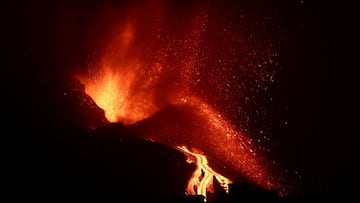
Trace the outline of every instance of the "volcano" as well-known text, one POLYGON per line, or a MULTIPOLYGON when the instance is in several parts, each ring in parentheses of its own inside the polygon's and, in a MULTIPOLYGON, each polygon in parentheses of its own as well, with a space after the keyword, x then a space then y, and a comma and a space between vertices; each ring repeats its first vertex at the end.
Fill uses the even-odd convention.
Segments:
MULTIPOLYGON (((355 11, 340 15, 337 11, 341 10, 339 1, 332 9, 325 9, 324 4, 315 9, 309 9, 306 1, 275 0, 271 1, 182 1, 138 1, 116 0, 90 2, 81 0, 56 2, 38 0, 6 2, 2 8, 4 42, 1 74, 2 112, 1 122, 5 148, 5 192, 15 199, 36 200, 119 200, 142 197, 154 200, 205 192, 193 184, 210 177, 198 168, 199 163, 208 163, 213 172, 234 183, 250 182, 255 187, 274 189, 282 194, 296 194, 350 197, 355 194, 357 171, 354 166, 357 131, 357 74, 351 70, 357 65, 352 63, 352 35, 345 32, 356 25, 355 11)), ((222 183, 221 178, 214 177, 213 189, 219 188, 217 182, 222 183)))

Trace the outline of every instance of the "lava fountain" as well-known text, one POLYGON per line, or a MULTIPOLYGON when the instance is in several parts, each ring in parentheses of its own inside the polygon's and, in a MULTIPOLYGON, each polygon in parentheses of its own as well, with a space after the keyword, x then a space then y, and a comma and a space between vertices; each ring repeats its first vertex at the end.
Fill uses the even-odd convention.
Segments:
MULTIPOLYGON (((228 67, 244 70, 240 68, 235 60, 230 60, 226 47, 237 57, 245 48, 238 50, 223 45, 214 51, 223 57, 213 64, 212 53, 204 54, 209 47, 214 45, 206 40, 210 32, 209 20, 212 19, 207 10, 197 4, 183 8, 174 16, 174 8, 166 9, 160 4, 150 1, 141 6, 138 5, 124 13, 111 23, 111 32, 107 36, 99 55, 89 69, 89 73, 83 73, 76 76, 85 87, 85 91, 105 113, 106 118, 111 122, 119 122, 134 129, 143 135, 145 139, 168 145, 184 153, 190 161, 196 163, 197 168, 189 182, 186 190, 186 194, 201 194, 206 196, 206 192, 212 192, 211 186, 213 176, 222 184, 227 191, 227 185, 231 180, 212 169, 207 161, 207 156, 220 161, 224 166, 244 176, 264 188, 282 190, 278 175, 270 172, 266 159, 259 153, 251 139, 229 119, 222 114, 223 110, 218 108, 211 102, 212 90, 210 86, 221 82, 222 71, 228 67), (198 84, 202 81, 215 82, 204 89, 198 84), (214 73, 214 77, 210 78, 208 72, 214 73)), ((236 36, 240 33, 235 32, 236 36)))

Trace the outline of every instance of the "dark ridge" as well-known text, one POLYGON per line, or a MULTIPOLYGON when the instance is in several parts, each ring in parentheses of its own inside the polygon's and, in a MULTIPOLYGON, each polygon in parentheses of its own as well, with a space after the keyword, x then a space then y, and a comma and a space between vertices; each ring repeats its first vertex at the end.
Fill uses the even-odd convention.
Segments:
POLYGON ((109 123, 105 117, 105 113, 103 109, 99 108, 92 98, 85 93, 85 86, 75 79, 70 79, 63 81, 59 82, 55 87, 53 93, 50 97, 49 103, 52 105, 52 109, 55 111, 54 114, 68 122, 78 126, 89 128, 94 128, 99 126, 103 126, 109 123))
MULTIPOLYGON (((14 200, 35 200, 51 202, 56 201, 115 201, 120 202, 127 199, 138 200, 167 200, 173 197, 182 196, 188 179, 195 167, 185 162, 185 156, 176 150, 160 144, 138 139, 122 126, 103 128, 93 131, 85 129, 72 127, 71 125, 64 125, 60 128, 40 128, 32 130, 33 136, 17 135, 15 131, 9 133, 5 136, 13 136, 14 148, 8 152, 11 157, 10 164, 5 167, 11 166, 5 182, 14 200)), ((22 124, 18 124, 19 129, 22 124)))

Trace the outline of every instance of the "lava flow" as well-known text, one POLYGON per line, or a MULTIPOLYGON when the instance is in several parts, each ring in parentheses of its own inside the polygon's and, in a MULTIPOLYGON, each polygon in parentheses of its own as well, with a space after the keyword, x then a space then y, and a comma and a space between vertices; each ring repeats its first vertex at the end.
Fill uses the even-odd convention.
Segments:
POLYGON ((182 152, 191 160, 197 164, 197 168, 190 181, 186 190, 188 194, 201 194, 206 196, 206 191, 211 192, 212 177, 223 183, 225 190, 230 180, 212 169, 207 162, 207 157, 217 160, 223 167, 242 175, 264 188, 282 190, 283 186, 279 183, 280 179, 278 175, 270 171, 267 162, 249 137, 227 115, 222 107, 227 100, 236 101, 242 96, 246 97, 246 87, 241 90, 241 84, 250 77, 241 78, 242 74, 247 72, 256 73, 254 77, 255 84, 249 83, 260 87, 266 86, 260 82, 266 77, 272 77, 268 70, 261 68, 273 63, 273 58, 264 59, 266 55, 273 56, 267 53, 262 55, 253 51, 245 56, 246 46, 238 48, 228 44, 218 44, 208 36, 229 37, 239 43, 245 43, 240 31, 228 25, 229 29, 221 29, 221 35, 217 36, 214 31, 216 27, 221 22, 209 23, 210 19, 214 19, 206 10, 196 5, 183 8, 174 16, 172 8, 168 10, 156 3, 149 2, 142 6, 137 6, 120 15, 119 20, 112 23, 113 28, 110 35, 106 37, 105 47, 96 59, 96 63, 92 64, 89 74, 81 74, 76 76, 85 87, 85 91, 105 113, 106 118, 111 122, 120 122, 134 129, 143 135, 145 139, 168 145, 182 152), (232 86, 237 95, 229 100, 229 89, 224 89, 232 86), (241 63, 240 56, 244 56, 243 62, 250 64, 247 71, 241 63), (233 81, 240 77, 238 83, 228 82, 230 77, 233 81), (202 153, 196 153, 187 149, 197 149, 202 153), (216 106, 218 100, 222 104, 216 106), (210 49, 216 45, 217 49, 210 49), (213 57, 219 57, 215 61, 213 57), (259 64, 255 64, 257 59, 259 64))
POLYGON ((210 167, 209 168, 207 157, 199 153, 192 152, 185 147, 187 146, 176 147, 187 156, 189 160, 186 160, 190 163, 195 162, 196 164, 196 169, 188 183, 188 185, 186 189, 186 194, 192 195, 196 194, 200 194, 206 197, 206 192, 208 191, 212 193, 214 192, 214 189, 212 184, 213 182, 213 177, 214 177, 218 180, 225 191, 228 192, 228 186, 232 181, 227 178, 216 172, 210 167))

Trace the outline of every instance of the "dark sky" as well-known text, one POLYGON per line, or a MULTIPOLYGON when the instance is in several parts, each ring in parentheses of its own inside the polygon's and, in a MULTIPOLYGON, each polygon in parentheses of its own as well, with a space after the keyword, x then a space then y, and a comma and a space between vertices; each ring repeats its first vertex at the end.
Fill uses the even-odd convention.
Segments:
MULTIPOLYGON (((37 190, 51 191, 47 186, 56 190, 75 184, 72 189, 66 190, 70 196, 79 187, 84 186, 83 192, 93 189, 94 183, 86 184, 82 182, 93 173, 104 173, 110 169, 89 170, 87 175, 78 175, 83 171, 102 158, 88 158, 95 156, 103 157, 108 156, 103 154, 87 155, 82 156, 77 147, 92 149, 89 153, 95 150, 104 151, 97 143, 113 142, 103 138, 95 141, 84 137, 91 133, 60 118, 55 112, 53 95, 61 85, 72 67, 86 67, 89 47, 85 38, 88 26, 96 19, 95 14, 100 2, 90 4, 85 1, 48 3, 48 1, 38 1, 26 2, 15 1, 2 7, 2 30, 4 43, 2 57, 2 125, 2 137, 11 140, 4 153, 10 164, 7 164, 10 189, 15 195, 25 194, 35 198, 40 195, 37 190), (40 187, 33 188, 37 183, 40 187), (76 181, 68 177, 75 177, 76 181)), ((337 192, 342 195, 355 194, 358 173, 355 168, 355 149, 358 145, 357 141, 358 107, 358 84, 356 71, 358 64, 355 57, 356 38, 359 33, 354 31, 356 26, 356 13, 350 5, 325 4, 311 5, 306 0, 303 7, 298 7, 299 1, 239 1, 249 9, 258 12, 272 5, 280 14, 289 33, 281 46, 279 62, 284 69, 280 74, 278 86, 275 92, 281 104, 288 105, 289 109, 286 113, 290 126, 284 129, 274 129, 275 139, 278 143, 277 152, 287 165, 300 171, 304 178, 304 194, 309 195, 333 194, 337 192), (290 31, 299 24, 303 24, 304 30, 290 31)), ((158 159, 154 158, 154 162, 174 156, 180 156, 172 151, 158 159)), ((99 174, 99 177, 106 182, 94 181, 99 184, 117 185, 99 174)), ((112 195, 116 193, 95 190, 102 195, 112 195)), ((156 154, 155 150, 163 150, 156 147, 145 152, 156 154)), ((176 167, 169 163, 170 170, 177 171, 176 167)), ((54 196, 61 193, 52 191, 54 196)), ((119 6, 126 4, 118 1, 119 6)), ((115 162, 112 158, 107 163, 115 162)), ((235 2, 226 1, 229 5, 235 2)), ((116 159, 128 160, 124 157, 116 159)), ((114 168, 122 168, 118 164, 114 168)), ((142 145, 137 142, 133 145, 142 145)), ((163 180, 183 181, 170 179, 163 180)), ((174 191, 181 190, 175 187, 174 191)))

